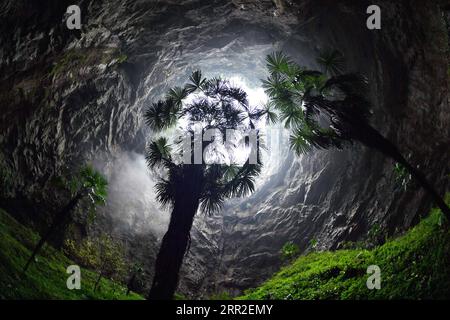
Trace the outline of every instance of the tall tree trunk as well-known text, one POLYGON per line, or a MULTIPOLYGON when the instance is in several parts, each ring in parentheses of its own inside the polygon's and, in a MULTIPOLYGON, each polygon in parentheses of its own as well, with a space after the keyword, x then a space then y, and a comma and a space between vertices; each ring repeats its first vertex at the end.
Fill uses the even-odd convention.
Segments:
POLYGON ((361 123, 352 123, 353 128, 358 128, 359 134, 357 139, 367 146, 376 149, 405 167, 408 171, 417 181, 431 196, 436 204, 441 210, 450 222, 450 209, 443 199, 422 172, 409 163, 394 144, 384 137, 375 129, 369 125, 365 125, 361 123))
POLYGON ((64 224, 64 223, 70 216, 72 211, 77 205, 83 196, 82 193, 78 193, 63 209, 56 214, 50 226, 44 235, 40 239, 23 269, 23 273, 25 273, 43 246, 49 239, 53 235, 57 228, 64 224))
POLYGON ((148 298, 154 300, 168 300, 172 299, 177 288, 178 282, 179 271, 181 267, 189 241, 189 237, 194 218, 198 208, 201 188, 201 165, 185 165, 183 179, 177 187, 174 206, 172 212, 168 230, 164 236, 162 242, 155 264, 155 272, 152 286, 148 298))

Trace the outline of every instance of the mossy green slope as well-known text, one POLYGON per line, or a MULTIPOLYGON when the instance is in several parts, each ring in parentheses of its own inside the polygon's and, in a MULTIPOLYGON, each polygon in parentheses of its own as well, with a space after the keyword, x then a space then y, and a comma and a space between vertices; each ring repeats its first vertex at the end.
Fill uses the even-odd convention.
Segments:
POLYGON ((26 274, 22 275, 22 268, 31 254, 30 250, 39 239, 37 234, 22 225, 0 208, 0 299, 106 299, 110 300, 115 299, 143 299, 138 294, 130 293, 127 297, 125 288, 121 285, 106 279, 101 280, 100 289, 93 290, 97 275, 97 273, 81 268, 81 290, 67 290, 66 281, 69 275, 65 272, 67 267, 75 264, 64 255, 47 244, 38 256, 36 262, 32 264, 26 274))
POLYGON ((319 252, 308 254, 299 258, 292 264, 284 268, 272 278, 257 288, 249 290, 240 299, 450 299, 450 232, 447 225, 443 223, 443 216, 439 210, 432 210, 431 214, 403 236, 387 242, 383 245, 370 250, 358 249, 329 252, 319 252), (366 283, 368 278, 367 269, 369 265, 378 265, 381 270, 381 290, 368 290, 366 283))

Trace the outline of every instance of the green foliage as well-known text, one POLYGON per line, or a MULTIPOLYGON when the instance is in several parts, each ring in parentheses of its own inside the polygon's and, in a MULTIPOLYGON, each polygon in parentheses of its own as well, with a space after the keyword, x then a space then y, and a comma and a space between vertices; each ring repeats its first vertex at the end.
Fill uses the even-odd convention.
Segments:
MULTIPOLYGON (((239 129, 243 132, 255 129, 258 121, 264 118, 269 122, 274 122, 277 116, 270 104, 262 108, 250 106, 246 92, 224 79, 218 78, 205 79, 200 71, 195 71, 189 78, 189 82, 182 87, 176 87, 169 90, 164 99, 151 104, 145 111, 144 116, 146 124, 155 132, 162 133, 178 124, 185 124, 179 127, 179 134, 173 144, 169 144, 169 139, 164 137, 152 141, 148 146, 146 156, 147 163, 150 168, 164 171, 164 177, 158 181, 155 188, 158 201, 164 206, 173 206, 177 188, 182 188, 186 172, 190 169, 183 160, 194 158, 193 150, 185 150, 185 138, 201 131, 202 136, 208 130, 213 130, 217 136, 215 142, 222 141, 221 145, 230 159, 241 143, 237 141, 232 142, 228 141, 228 129, 239 129), (187 156, 184 152, 191 152, 187 156)), ((199 171, 197 183, 201 186, 200 203, 200 210, 208 214, 218 211, 226 198, 243 196, 255 190, 255 178, 260 174, 262 165, 260 156, 261 140, 257 132, 256 143, 253 147, 257 155, 256 163, 220 164, 216 161, 209 163, 203 159, 201 165, 196 165, 195 169, 199 171)), ((211 142, 201 141, 202 155, 210 151, 215 156, 223 158, 223 153, 217 151, 217 146, 211 142)), ((243 139, 246 146, 253 142, 243 139)))
POLYGON ((276 109, 273 103, 269 102, 268 102, 265 107, 264 111, 267 115, 267 124, 274 124, 278 122, 278 115, 276 111, 276 109))
POLYGON ((180 117, 179 113, 180 111, 176 104, 171 100, 164 101, 159 101, 151 105, 145 112, 144 116, 146 124, 155 132, 159 132, 172 127, 177 123, 179 117, 180 117))
POLYGON ((369 112, 369 102, 365 99, 366 89, 366 80, 362 76, 354 74, 341 74, 344 68, 342 54, 335 50, 329 50, 320 54, 317 60, 319 64, 323 66, 324 72, 308 69, 295 63, 292 59, 281 52, 276 52, 267 56, 266 61, 269 77, 262 81, 264 89, 270 99, 270 104, 279 114, 276 119, 284 123, 285 127, 291 129, 290 146, 297 154, 307 153, 315 149, 341 148, 359 137, 360 132, 353 131, 354 123, 362 124, 367 123, 369 112))
POLYGON ((65 73, 71 66, 76 65, 80 66, 80 64, 84 64, 86 61, 88 57, 87 53, 80 50, 73 49, 68 51, 64 54, 61 57, 54 65, 51 71, 50 72, 50 76, 58 76, 65 73))
POLYGON ((174 300, 189 300, 186 296, 180 293, 175 293, 174 296, 174 300))
POLYGON ((66 239, 64 243, 64 251, 66 255, 73 259, 78 263, 79 263, 83 266, 96 269, 100 264, 100 259, 98 249, 95 243, 90 239, 85 239, 81 241, 78 245, 75 240, 71 239, 66 239))
POLYGON ((310 246, 313 250, 314 249, 316 248, 318 244, 318 240, 314 238, 310 240, 310 246))
POLYGON ((31 250, 39 239, 38 235, 18 222, 4 211, 0 209, 0 299, 55 299, 70 300, 103 299, 109 300, 124 299, 142 299, 142 297, 134 293, 126 296, 126 288, 107 279, 102 279, 101 284, 102 290, 94 292, 93 287, 99 275, 85 268, 81 268, 82 281, 80 290, 69 290, 66 286, 66 281, 68 277, 66 270, 68 266, 77 264, 47 244, 38 256, 35 263, 31 265, 26 274, 22 274, 22 268, 31 254, 31 250))
POLYGON ((399 187, 406 191, 406 190, 412 179, 412 177, 407 170, 402 164, 398 163, 397 162, 394 166, 393 170, 395 181, 398 187, 399 187))
POLYGON ((386 240, 387 235, 381 225, 377 223, 375 223, 369 230, 367 236, 367 238, 365 242, 366 247, 372 247, 381 243, 386 240))
POLYGON ((281 250, 281 256, 283 260, 288 261, 292 260, 293 259, 299 255, 300 251, 299 247, 295 244, 292 242, 286 242, 288 243, 284 244, 281 250))
POLYGON ((75 175, 69 176, 61 176, 54 179, 52 183, 56 186, 63 190, 69 190, 71 198, 79 194, 82 194, 84 199, 89 200, 85 204, 87 206, 86 210, 88 214, 87 221, 92 222, 95 218, 97 206, 106 204, 108 183, 107 179, 90 165, 82 166, 75 175))
POLYGON ((82 190, 86 191, 88 196, 91 200, 93 205, 103 205, 106 203, 107 191, 107 187, 108 183, 105 177, 97 171, 90 165, 85 165, 80 171, 78 177, 74 178, 74 183, 78 186, 77 190, 82 190))
POLYGON ((332 49, 328 49, 321 52, 316 60, 318 64, 322 66, 325 74, 329 74, 336 75, 342 74, 344 72, 345 64, 344 58, 341 52, 332 49))
POLYGON ((386 232, 380 224, 376 223, 367 231, 367 237, 363 240, 355 242, 351 241, 346 241, 340 244, 340 249, 366 249, 373 248, 382 244, 385 243, 388 239, 386 232))
POLYGON ((118 280, 122 280, 126 272, 126 266, 123 247, 108 235, 103 234, 95 238, 85 238, 78 244, 73 240, 66 240, 64 249, 67 254, 83 266, 93 269, 104 276, 106 276, 118 280))
POLYGON ((116 48, 85 48, 83 49, 70 49, 57 58, 52 68, 48 74, 52 77, 63 77, 71 72, 75 73, 79 73, 81 68, 85 66, 93 66, 101 64, 105 64, 108 65, 112 63, 119 66, 128 60, 128 56, 116 48))
POLYGON ((147 163, 150 168, 154 168, 161 164, 162 164, 166 161, 171 161, 171 147, 168 143, 168 138, 162 137, 158 139, 153 141, 152 141, 147 149, 146 159, 147 163))
MULTIPOLYGON (((290 265, 284 268, 265 283, 256 289, 248 290, 241 299, 450 299, 450 293, 450 233, 449 229, 442 224, 443 214, 437 209, 433 209, 430 215, 401 237, 387 242, 371 250, 361 248, 314 253, 302 256, 290 265), (368 276, 366 268, 371 265, 378 265, 381 269, 381 290, 368 290, 366 283, 368 276)), ((450 202, 450 196, 447 194, 447 201, 450 202)))
POLYGON ((128 56, 125 54, 120 54, 117 58, 117 62, 119 65, 122 64, 128 60, 128 56))
POLYGON ((117 279, 122 279, 126 271, 126 265, 124 257, 124 251, 123 246, 115 241, 110 235, 103 234, 96 240, 99 250, 99 262, 97 270, 103 274, 112 278, 117 279))

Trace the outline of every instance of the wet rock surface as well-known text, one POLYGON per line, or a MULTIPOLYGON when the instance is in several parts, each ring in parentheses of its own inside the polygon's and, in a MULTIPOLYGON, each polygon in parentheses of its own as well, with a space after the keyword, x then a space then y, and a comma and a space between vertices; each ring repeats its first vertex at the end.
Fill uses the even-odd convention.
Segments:
MULTIPOLYGON (((200 67, 208 75, 241 76, 255 88, 264 76, 264 56, 271 51, 283 50, 305 65, 315 67, 315 57, 320 49, 330 47, 340 49, 347 58, 349 70, 365 73, 370 80, 373 111, 372 124, 397 144, 413 163, 421 167, 440 190, 448 189, 450 121, 448 95, 448 33, 444 21, 445 14, 436 2, 429 1, 381 1, 383 28, 374 32, 365 28, 367 3, 316 1, 203 1, 199 0, 165 1, 84 1, 81 6, 83 26, 81 31, 70 31, 65 27, 64 16, 69 1, 49 1, 47 6, 32 2, 7 0, 0 3, 0 128, 1 164, 16 175, 13 184, 1 203, 23 221, 40 226, 47 220, 52 187, 50 180, 64 169, 91 160, 113 181, 121 181, 120 172, 128 172, 121 161, 126 154, 143 154, 146 136, 150 136, 142 122, 142 109, 151 101, 161 96, 167 88, 180 83, 193 70, 200 67)), ((303 251, 311 250, 312 239, 316 249, 336 249, 344 242, 363 239, 374 225, 379 225, 390 235, 400 232, 416 222, 431 207, 430 199, 413 183, 404 191, 396 186, 392 163, 375 152, 356 145, 349 150, 320 152, 299 159, 282 148, 277 173, 262 184, 256 193, 244 201, 231 200, 220 215, 209 217, 198 215, 192 235, 192 245, 181 274, 180 292, 196 297, 223 291, 234 293, 258 284, 279 268, 281 263, 279 250, 288 241, 294 241, 303 251)), ((126 197, 120 196, 120 184, 113 183, 113 199, 98 215, 98 220, 89 232, 108 231, 125 243, 130 261, 144 264, 147 272, 146 291, 150 283, 153 265, 165 219, 155 220, 158 215, 168 215, 145 199, 127 211, 126 197)), ((126 187, 140 198, 144 188, 126 187)))

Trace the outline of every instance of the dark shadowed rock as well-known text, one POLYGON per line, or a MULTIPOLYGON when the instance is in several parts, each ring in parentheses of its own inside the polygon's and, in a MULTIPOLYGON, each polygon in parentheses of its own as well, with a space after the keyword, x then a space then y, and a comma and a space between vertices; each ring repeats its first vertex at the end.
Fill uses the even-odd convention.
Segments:
MULTIPOLYGON (((400 147, 401 151, 420 167, 442 192, 449 186, 450 116, 448 98, 448 35, 441 8, 434 1, 381 1, 383 28, 377 32, 365 29, 367 3, 347 1, 255 1, 158 0, 83 1, 83 27, 81 31, 70 31, 65 27, 64 16, 69 1, 48 1, 48 6, 26 1, 7 0, 0 3, 0 128, 1 164, 13 172, 15 177, 11 193, 0 202, 23 222, 43 226, 55 201, 51 179, 67 167, 73 168, 85 161, 91 161, 108 176, 112 188, 108 206, 99 212, 97 223, 89 228, 91 234, 107 230, 126 245, 128 260, 146 265, 146 291, 150 285, 153 265, 168 213, 162 212, 154 201, 142 199, 142 193, 152 192, 145 181, 134 178, 124 184, 125 178, 137 174, 122 160, 130 154, 143 155, 146 137, 151 135, 143 125, 142 111, 148 103, 160 97, 168 87, 181 83, 194 69, 201 68, 208 75, 241 76, 250 86, 257 87, 265 76, 264 56, 274 50, 283 50, 303 64, 316 68, 315 58, 319 50, 330 47, 340 49, 346 56, 349 70, 363 72, 370 80, 373 111, 372 124, 400 147)), ((311 250, 311 239, 317 249, 335 249, 343 242, 363 239, 375 224, 391 235, 409 228, 432 205, 425 192, 412 183, 405 192, 396 186, 392 162, 372 151, 357 145, 348 150, 320 152, 298 158, 288 152, 286 141, 278 152, 278 166, 272 175, 261 182, 257 192, 248 199, 229 201, 220 215, 210 217, 198 216, 192 234, 192 247, 186 258, 181 277, 180 292, 196 297, 222 291, 238 292, 261 282, 281 266, 279 250, 288 240, 298 244, 302 251, 311 250)))

